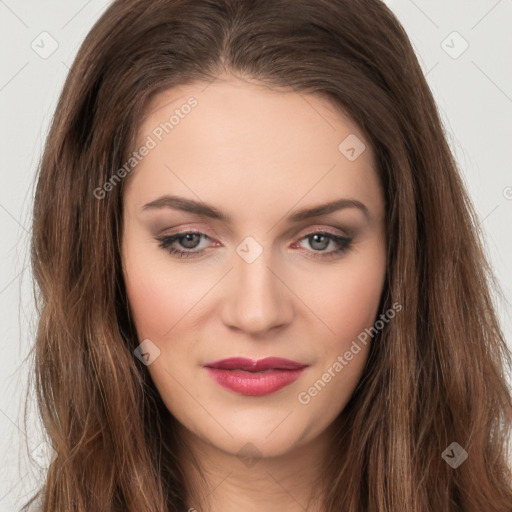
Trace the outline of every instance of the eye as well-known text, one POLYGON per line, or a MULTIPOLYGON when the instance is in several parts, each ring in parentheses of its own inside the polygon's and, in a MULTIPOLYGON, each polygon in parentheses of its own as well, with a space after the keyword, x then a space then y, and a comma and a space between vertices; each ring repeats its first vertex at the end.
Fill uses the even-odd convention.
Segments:
POLYGON ((349 250, 352 242, 352 238, 347 237, 324 231, 315 231, 303 237, 300 241, 307 241, 309 245, 313 248, 313 252, 312 257, 327 258, 337 256, 349 250), (334 250, 326 251, 330 244, 334 245, 334 250))
MULTIPOLYGON (((306 252, 311 252, 314 258, 319 257, 324 258, 333 257, 349 250, 352 242, 351 238, 346 237, 325 231, 316 231, 306 235, 293 245, 294 248, 303 241, 307 241, 310 246, 313 250, 306 252), (330 244, 334 244, 334 250, 326 251, 330 244)), ((172 255, 181 258, 191 258, 200 256, 204 253, 205 248, 198 249, 201 239, 212 240, 206 234, 199 232, 188 231, 169 236, 157 237, 156 240, 160 242, 159 247, 167 251, 172 255), (176 243, 180 244, 178 248, 174 246, 176 243)))
POLYGON ((204 252, 204 248, 198 251, 191 251, 198 247, 198 243, 201 239, 201 237, 205 239, 210 240, 208 236, 200 232, 184 232, 169 236, 156 238, 156 240, 160 242, 159 247, 169 252, 170 254, 179 256, 181 258, 186 257, 184 258, 196 257, 200 255, 204 252), (180 241, 180 242, 185 250, 176 249, 173 245, 176 241, 180 241))

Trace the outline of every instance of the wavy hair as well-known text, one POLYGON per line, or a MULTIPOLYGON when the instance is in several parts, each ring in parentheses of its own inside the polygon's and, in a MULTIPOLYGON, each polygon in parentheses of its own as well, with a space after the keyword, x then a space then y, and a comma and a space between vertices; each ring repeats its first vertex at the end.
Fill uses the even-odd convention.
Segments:
POLYGON ((381 0, 115 0, 88 33, 65 82, 38 169, 33 214, 31 260, 37 291, 38 324, 34 349, 34 379, 42 422, 56 454, 35 497, 40 498, 43 512, 177 512, 185 509, 186 482, 180 463, 181 444, 175 420, 164 405, 145 368, 132 353, 139 343, 129 311, 120 257, 124 181, 99 200, 94 193, 126 162, 149 101, 158 93, 178 85, 212 81, 222 73, 253 79, 267 86, 323 96, 353 120, 374 147, 386 205, 387 265, 381 312, 397 301, 404 309, 380 331, 355 392, 340 416, 331 458, 325 461, 321 495, 325 511, 366 512, 512 512, 510 449, 512 399, 507 380, 512 362, 496 313, 493 291, 499 288, 487 262, 478 221, 450 148, 432 95, 405 30, 381 0), (454 440, 468 452, 468 459, 455 470, 443 460, 442 453, 454 440))

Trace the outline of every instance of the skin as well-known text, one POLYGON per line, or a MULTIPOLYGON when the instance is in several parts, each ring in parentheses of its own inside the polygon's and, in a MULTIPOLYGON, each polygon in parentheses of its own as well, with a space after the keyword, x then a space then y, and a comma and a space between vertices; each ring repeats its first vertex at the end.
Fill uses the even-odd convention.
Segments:
POLYGON ((307 404, 299 403, 298 394, 307 390, 347 351, 360 332, 374 325, 384 284, 386 260, 385 207, 372 148, 355 124, 324 98, 268 88, 258 83, 225 75, 210 84, 196 83, 168 90, 154 98, 139 129, 139 146, 192 95, 199 103, 140 162, 124 184, 122 258, 129 303, 140 341, 148 338, 161 352, 147 368, 167 408, 181 423, 181 436, 203 466, 207 480, 203 495, 197 473, 186 457, 183 462, 190 488, 188 504, 198 510, 233 511, 322 510, 318 499, 308 503, 313 484, 329 452, 336 419, 347 403, 361 377, 370 347, 370 342, 307 404), (296 382, 270 395, 259 397, 239 395, 220 386, 209 377, 202 365, 208 361, 240 356, 256 359, 272 356, 282 357, 309 365, 296 382), (170 208, 143 209, 144 205, 167 193, 208 203, 232 217, 229 223, 170 208), (319 205, 342 198, 355 199, 367 205, 368 217, 358 208, 347 208, 289 225, 286 218, 300 209, 319 205), (160 247, 156 237, 188 231, 200 231, 210 237, 174 241, 173 248, 185 251, 205 251, 197 258, 181 258, 160 247), (335 241, 308 239, 313 230, 327 230, 342 236, 353 236, 348 249, 331 257, 313 257, 319 253, 331 253, 338 247, 335 241), (349 134, 355 134, 367 147, 356 160, 350 162, 337 148, 349 134), (248 235, 258 243, 263 252, 249 264, 235 250, 248 235), (237 453, 249 442, 257 451, 256 462, 249 467, 237 453))

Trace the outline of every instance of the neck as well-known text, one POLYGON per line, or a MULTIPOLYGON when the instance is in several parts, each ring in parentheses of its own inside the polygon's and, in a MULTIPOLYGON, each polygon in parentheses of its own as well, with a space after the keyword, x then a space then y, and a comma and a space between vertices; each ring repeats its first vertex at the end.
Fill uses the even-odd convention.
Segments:
POLYGON ((321 435, 307 444, 298 446, 285 454, 260 458, 254 445, 248 444, 240 451, 231 453, 218 448, 182 428, 180 436, 191 451, 199 467, 196 466, 190 456, 181 456, 183 469, 187 482, 187 502, 192 512, 195 508, 198 512, 238 512, 242 510, 249 512, 266 512, 286 510, 290 512, 323 512, 322 504, 319 498, 321 477, 332 445, 333 433, 333 425, 321 435))

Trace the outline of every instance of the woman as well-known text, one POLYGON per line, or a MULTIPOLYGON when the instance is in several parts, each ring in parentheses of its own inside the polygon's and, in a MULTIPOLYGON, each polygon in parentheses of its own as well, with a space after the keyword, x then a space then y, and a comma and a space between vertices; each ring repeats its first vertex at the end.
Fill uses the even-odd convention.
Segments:
POLYGON ((386 6, 378 0, 206 0, 163 0, 152 2, 114 1, 91 31, 78 54, 62 93, 40 168, 34 208, 32 264, 39 291, 40 318, 35 350, 38 398, 43 421, 56 454, 39 497, 42 511, 174 511, 289 510, 370 512, 413 511, 512 511, 512 476, 508 458, 512 402, 505 375, 512 363, 490 298, 492 275, 483 254, 476 217, 445 138, 432 96, 404 30, 386 6))

